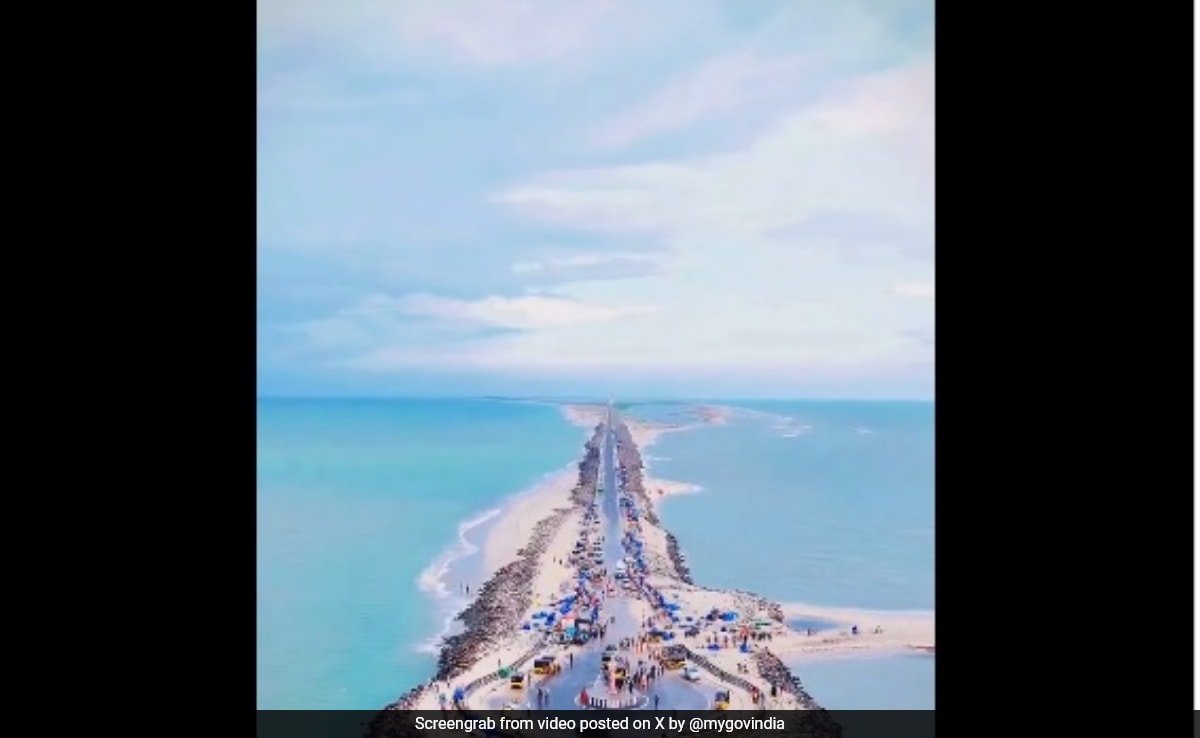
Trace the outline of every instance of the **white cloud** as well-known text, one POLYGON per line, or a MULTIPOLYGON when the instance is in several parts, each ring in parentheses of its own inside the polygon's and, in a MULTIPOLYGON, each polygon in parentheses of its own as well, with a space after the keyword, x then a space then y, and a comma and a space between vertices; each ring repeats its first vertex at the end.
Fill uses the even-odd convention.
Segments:
POLYGON ((933 309, 929 299, 896 301, 894 295, 932 296, 932 288, 903 282, 903 275, 926 271, 933 254, 932 236, 920 254, 909 248, 890 248, 885 234, 874 233, 869 243, 839 243, 836 233, 820 236, 786 235, 786 227, 828 213, 933 232, 933 65, 928 61, 858 80, 812 106, 786 115, 760 138, 740 151, 686 160, 647 162, 631 166, 555 172, 509 188, 497 198, 523 214, 586 232, 632 233, 659 241, 665 251, 657 274, 621 280, 561 284, 554 293, 587 304, 632 304, 651 299, 659 310, 632 320, 620 320, 602 333, 562 329, 549 325, 460 347, 450 354, 375 354, 369 363, 380 371, 391 362, 450 361, 484 369, 575 371, 605 367, 673 371, 759 371, 784 376, 839 376, 866 371, 922 373, 931 378, 933 309))
POLYGON ((385 349, 360 358, 359 367, 381 371, 418 366, 456 365, 507 371, 562 372, 639 368, 646 371, 736 370, 792 375, 812 373, 834 376, 869 368, 928 366, 933 359, 928 345, 913 328, 932 324, 932 311, 924 300, 896 304, 887 290, 870 288, 899 266, 887 261, 877 265, 847 264, 832 253, 795 250, 722 249, 708 246, 703 256, 676 258, 667 273, 627 280, 559 285, 556 298, 543 300, 532 297, 449 305, 439 302, 429 312, 443 318, 483 320, 523 328, 523 332, 421 353, 385 349), (638 300, 653 300, 657 309, 600 308, 596 305, 636 305, 638 300), (606 321, 600 330, 580 330, 583 317, 606 321), (522 311, 508 306, 509 302, 526 306, 522 311), (521 320, 506 319, 514 311, 521 320))
MULTIPOLYGON (((370 371, 455 366, 519 372, 641 371, 770 374, 781 377, 867 377, 899 372, 931 377, 934 289, 913 278, 929 275, 933 254, 934 78, 932 57, 839 84, 829 77, 847 68, 877 68, 883 58, 896 59, 901 42, 887 46, 889 4, 797 2, 800 10, 696 69, 588 129, 563 129, 580 146, 618 147, 730 113, 757 126, 739 133, 740 148, 681 158, 646 158, 621 165, 563 168, 517 179, 490 198, 520 216, 570 230, 572 242, 603 234, 619 248, 563 258, 549 257, 513 264, 499 255, 497 279, 532 274, 549 290, 512 297, 494 285, 490 297, 466 300, 435 294, 371 297, 355 307, 297 330, 352 359, 341 363, 370 371), (510 330, 482 340, 480 328, 510 330), (633 271, 638 277, 594 279, 633 271), (646 245, 653 255, 630 252, 646 245)), ((632 68, 629 36, 644 40, 684 15, 639 3, 482 0, 323 3, 277 0, 269 13, 259 1, 274 43, 335 36, 360 59, 422 61, 432 52, 479 67, 537 66, 541 72, 616 55, 632 68)), ((297 89, 318 102, 320 90, 297 89)), ((513 81, 491 73, 487 83, 513 81)))
POLYGON ((933 227, 933 63, 929 61, 859 80, 844 91, 784 118, 751 146, 736 152, 675 162, 652 162, 633 166, 554 172, 500 192, 497 199, 532 217, 589 230, 652 234, 667 237, 694 235, 737 237, 759 236, 823 212, 864 213, 909 225, 933 227))
POLYGON ((309 346, 318 350, 361 349, 391 342, 412 343, 413 339, 435 339, 434 344, 473 336, 482 328, 534 331, 574 330, 578 327, 621 320, 628 321, 652 315, 657 308, 643 304, 605 304, 540 293, 531 293, 520 297, 492 296, 477 300, 461 300, 418 294, 396 297, 379 294, 370 295, 331 317, 281 326, 284 332, 304 337, 309 346))
POLYGON ((400 310, 409 315, 433 318, 441 320, 471 323, 492 327, 524 330, 557 329, 630 318, 652 314, 656 308, 647 305, 615 306, 589 303, 573 299, 535 294, 516 297, 493 296, 473 301, 449 299, 426 295, 414 295, 401 298, 396 302, 400 310))
POLYGON ((764 58, 756 52, 743 50, 719 56, 675 81, 655 95, 600 126, 592 133, 595 143, 603 147, 620 147, 650 135, 666 132, 739 107, 748 101, 777 93, 792 81, 802 68, 803 57, 764 58))
POLYGON ((648 254, 626 253, 586 254, 536 261, 520 262, 512 265, 512 271, 520 273, 532 273, 541 272, 551 269, 576 269, 611 264, 652 264, 658 261, 657 257, 648 254))

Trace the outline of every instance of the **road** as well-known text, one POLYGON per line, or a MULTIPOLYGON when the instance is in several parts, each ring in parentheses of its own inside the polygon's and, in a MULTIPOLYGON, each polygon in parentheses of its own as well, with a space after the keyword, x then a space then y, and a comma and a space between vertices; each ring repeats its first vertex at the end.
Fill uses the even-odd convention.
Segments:
MULTIPOLYGON (((583 709, 578 703, 578 696, 583 689, 601 698, 607 692, 601 681, 601 658, 605 644, 636 636, 639 631, 639 612, 646 611, 642 601, 622 595, 607 599, 602 610, 602 618, 616 618, 609 626, 604 642, 597 640, 576 651, 573 666, 565 664, 559 675, 534 682, 522 698, 532 707, 536 707, 535 691, 539 686, 548 692, 549 698, 541 709, 560 710, 583 709)), ((616 439, 613 429, 620 420, 615 409, 610 408, 601 458, 601 475, 603 490, 600 505, 604 523, 604 565, 611 572, 624 556, 615 453, 616 439)), ((659 698, 658 709, 701 710, 709 708, 709 699, 705 693, 672 671, 654 682, 646 701, 645 709, 654 709, 654 696, 659 698)), ((488 706, 497 710, 512 697, 500 694, 488 706)))

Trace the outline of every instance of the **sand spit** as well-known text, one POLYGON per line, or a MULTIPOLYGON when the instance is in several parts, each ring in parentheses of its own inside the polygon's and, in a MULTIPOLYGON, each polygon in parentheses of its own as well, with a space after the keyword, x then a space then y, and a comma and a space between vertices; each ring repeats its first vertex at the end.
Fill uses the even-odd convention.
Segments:
POLYGON ((456 678, 468 670, 486 652, 510 637, 513 632, 518 630, 528 603, 532 600, 534 582, 541 558, 551 540, 565 522, 570 511, 560 511, 536 524, 529 542, 519 552, 519 559, 500 568, 493 577, 484 584, 476 598, 457 618, 466 626, 464 632, 444 639, 435 680, 448 681, 456 678))
POLYGON ((584 448, 584 454, 577 466, 577 484, 561 502, 566 506, 550 510, 533 526, 528 539, 516 553, 517 559, 499 567, 457 619, 464 624, 464 632, 444 638, 435 676, 431 682, 413 688, 385 707, 385 711, 416 709, 436 709, 450 682, 484 679, 496 669, 490 665, 492 657, 502 664, 515 664, 524 655, 535 652, 539 645, 538 638, 531 636, 515 636, 536 595, 546 589, 546 569, 553 567, 562 552, 549 550, 563 537, 560 533, 570 528, 566 523, 580 515, 595 497, 600 448, 604 429, 599 424, 584 448))
MULTIPOLYGON (((716 683, 731 690, 733 710, 764 708, 824 713, 781 657, 809 654, 835 655, 901 649, 934 650, 933 613, 896 613, 778 603, 747 591, 709 589, 695 583, 678 539, 664 528, 655 505, 671 494, 696 491, 696 486, 648 478, 641 453, 664 433, 695 427, 629 421, 616 423, 618 476, 634 510, 622 526, 638 540, 642 581, 651 597, 643 599, 641 617, 675 631, 673 646, 679 648, 716 683), (788 621, 804 617, 825 622, 819 629, 795 630, 788 621), (753 691, 761 697, 756 705, 750 697, 753 691), (675 611, 663 610, 667 601, 675 611)), ((491 535, 511 538, 495 550, 511 547, 493 576, 479 591, 477 599, 460 616, 466 631, 445 640, 435 680, 409 691, 386 710, 436 710, 449 697, 452 684, 470 693, 496 679, 498 665, 519 666, 543 649, 542 635, 521 628, 538 608, 560 597, 562 588, 577 575, 568 565, 586 509, 595 502, 606 409, 605 405, 564 407, 564 415, 574 423, 592 429, 572 488, 557 483, 523 503, 520 526, 496 528, 491 535)), ((836 725, 819 714, 804 722, 800 735, 837 735, 836 725)), ((732 410, 713 406, 700 414, 700 424, 724 424, 732 410)), ((395 715, 389 735, 406 735, 404 720, 395 715)))

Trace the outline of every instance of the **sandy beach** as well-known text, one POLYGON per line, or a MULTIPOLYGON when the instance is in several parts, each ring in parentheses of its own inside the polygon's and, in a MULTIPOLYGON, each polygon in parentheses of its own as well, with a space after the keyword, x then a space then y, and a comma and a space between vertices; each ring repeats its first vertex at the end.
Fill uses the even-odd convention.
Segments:
MULTIPOLYGON (((643 455, 664 434, 689 430, 704 425, 722 425, 727 423, 731 410, 720 406, 702 406, 696 409, 697 417, 696 422, 681 424, 655 423, 628 418, 625 421, 634 442, 643 455)), ((701 491, 702 487, 694 484, 646 475, 644 482, 650 504, 657 508, 661 499, 676 495, 689 494, 701 491)), ((582 428, 592 428, 605 417, 606 407, 602 405, 571 405, 563 408, 563 414, 569 422, 582 428)))
MULTIPOLYGON (((936 642, 934 613, 875 611, 773 602, 750 592, 714 590, 692 582, 680 546, 655 513, 667 497, 700 491, 694 484, 642 476, 642 453, 665 434, 694 426, 628 421, 623 424, 630 443, 620 449, 626 494, 645 515, 624 522, 625 532, 639 540, 644 585, 653 595, 631 603, 639 619, 678 631, 676 641, 705 666, 701 680, 706 689, 728 688, 728 677, 718 678, 723 670, 748 688, 731 690, 731 706, 735 709, 753 709, 750 686, 755 687, 768 706, 780 709, 811 709, 817 707, 779 657, 830 656, 917 649, 932 652, 936 642), (791 621, 809 621, 817 626, 792 629, 791 621), (653 603, 666 600, 673 602, 671 611, 653 603)), ((572 550, 583 534, 585 511, 595 492, 597 453, 590 444, 580 465, 550 477, 507 507, 482 545, 485 568, 494 579, 508 582, 499 598, 489 591, 479 596, 497 600, 476 606, 487 612, 504 610, 452 647, 471 641, 471 662, 442 668, 442 680, 419 686, 393 705, 393 709, 438 709, 457 687, 482 682, 480 688, 467 690, 466 707, 486 710, 503 691, 501 685, 489 683, 500 666, 514 664, 544 648, 544 633, 520 628, 537 612, 570 592, 580 573, 571 563, 572 550)), ((574 405, 562 411, 572 423, 595 434, 589 444, 596 443, 605 412, 604 406, 574 405)), ((727 414, 717 406, 699 415, 696 424, 725 422, 727 414)))
POLYGON ((578 471, 571 467, 549 477, 533 489, 519 496, 501 512, 482 546, 483 563, 486 577, 490 577, 502 566, 517 558, 519 551, 529 539, 536 524, 560 509, 569 509, 572 505, 570 495, 577 481, 578 471))

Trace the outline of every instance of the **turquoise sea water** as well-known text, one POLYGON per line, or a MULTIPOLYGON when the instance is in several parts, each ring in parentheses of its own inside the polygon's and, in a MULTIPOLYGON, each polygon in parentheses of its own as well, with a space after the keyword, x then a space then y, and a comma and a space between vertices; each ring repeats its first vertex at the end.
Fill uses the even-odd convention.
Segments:
MULTIPOLYGON (((474 400, 259 400, 258 428, 258 702, 260 709, 374 709, 433 673, 433 644, 462 601, 456 586, 475 577, 474 543, 506 499, 577 459, 586 432, 567 423, 554 405, 474 400)), ((698 582, 750 589, 780 600, 883 609, 933 608, 933 415, 932 404, 846 403, 741 403, 731 424, 666 435, 647 452, 652 474, 703 485, 703 492, 667 501, 662 518, 681 541, 698 582)), ((808 690, 827 707, 851 709, 932 709, 932 657, 827 660, 797 665, 808 690)), ((680 421, 690 408, 677 404, 633 404, 626 412, 635 417, 680 421)))
POLYGON ((258 706, 262 709, 373 709, 433 674, 434 656, 425 647, 442 629, 455 595, 441 591, 437 575, 457 558, 472 551, 461 536, 509 497, 574 460, 582 444, 582 431, 566 424, 557 408, 542 405, 461 400, 260 400, 258 404, 258 664, 258 706))
MULTIPOLYGON (((934 600, 933 404, 921 403, 841 402, 740 403, 731 424, 663 435, 647 452, 651 475, 700 484, 703 492, 668 499, 663 506, 663 519, 681 541, 695 576, 709 586, 746 588, 782 601, 865 608, 933 610, 934 600)), ((671 412, 670 406, 648 406, 642 413, 662 417, 671 412)), ((639 415, 636 404, 629 413, 639 415)))
MULTIPOLYGON (((679 537, 695 579, 708 586, 745 588, 780 601, 865 609, 930 611, 934 609, 934 405, 930 402, 739 402, 729 424, 664 435, 646 453, 651 475, 700 484, 702 491, 669 499, 663 503, 662 520, 679 537)), ((934 655, 899 655, 788 659, 788 663, 814 698, 829 709, 934 709, 934 655)), ((627 413, 668 422, 686 422, 676 404, 633 405, 627 413)))
POLYGON ((825 708, 833 710, 934 710, 935 655, 908 653, 887 656, 850 656, 797 660, 792 660, 787 664, 800 678, 805 687, 825 708))

